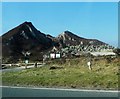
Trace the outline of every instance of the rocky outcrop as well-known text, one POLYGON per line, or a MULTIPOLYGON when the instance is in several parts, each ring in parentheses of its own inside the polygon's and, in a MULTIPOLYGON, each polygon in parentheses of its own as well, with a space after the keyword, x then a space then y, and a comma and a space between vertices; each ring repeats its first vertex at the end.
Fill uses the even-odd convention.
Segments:
POLYGON ((80 53, 82 51, 92 51, 101 50, 101 49, 106 47, 106 44, 108 48, 109 46, 109 45, 105 43, 98 40, 92 39, 88 39, 81 37, 80 37, 69 31, 65 31, 56 37, 54 37, 48 34, 46 36, 46 33, 43 33, 36 29, 31 22, 25 22, 16 27, 6 33, 2 35, 2 51, 3 61, 6 60, 4 61, 10 62, 14 62, 19 60, 24 59, 28 52, 30 60, 39 60, 43 59, 43 55, 47 52, 51 50, 54 46, 58 48, 58 49, 64 53, 71 54, 75 53, 76 54, 80 53))
POLYGON ((55 38, 58 39, 58 40, 63 47, 72 46, 81 45, 79 44, 84 45, 92 45, 90 44, 95 45, 104 45, 106 44, 98 40, 92 39, 88 39, 80 37, 69 31, 65 31, 62 33, 57 37, 55 38))
POLYGON ((54 43, 53 42, 52 40, 43 33, 42 33, 35 28, 31 22, 24 22, 24 23, 20 25, 9 31, 3 35, 2 36, 2 44, 3 58, 5 57, 15 60, 21 59, 19 58, 23 57, 23 52, 27 52, 27 51, 31 53, 31 57, 35 57, 36 56, 38 58, 40 54, 39 53, 45 50, 47 50, 52 47, 54 43))

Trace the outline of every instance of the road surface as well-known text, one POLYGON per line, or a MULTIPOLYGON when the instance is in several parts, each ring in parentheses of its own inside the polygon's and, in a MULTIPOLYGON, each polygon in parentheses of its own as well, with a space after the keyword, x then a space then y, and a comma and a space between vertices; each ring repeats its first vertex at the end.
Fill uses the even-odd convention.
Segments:
MULTIPOLYGON (((20 66, 22 67, 17 67, 9 69, 1 69, 0 72, 5 72, 14 71, 18 71, 26 69, 25 68, 25 66, 20 66)), ((34 68, 34 65, 30 65, 32 66, 27 66, 27 69, 32 68, 34 68)), ((45 65, 43 64, 39 65, 36 67, 41 67, 45 65)))
POLYGON ((88 90, 72 89, 66 89, 50 88, 32 88, 28 87, 30 88, 20 87, 14 87, 6 86, 2 86, 2 94, 3 96, 1 97, 118 97, 118 91, 113 91, 97 90, 88 90))

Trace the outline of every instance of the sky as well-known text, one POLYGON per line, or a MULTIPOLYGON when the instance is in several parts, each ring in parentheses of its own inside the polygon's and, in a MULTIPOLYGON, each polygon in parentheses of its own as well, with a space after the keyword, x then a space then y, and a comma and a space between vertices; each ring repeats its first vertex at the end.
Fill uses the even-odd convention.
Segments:
POLYGON ((118 3, 116 2, 3 2, 2 5, 2 32, 0 35, 1 35, 5 33, 11 29, 21 24, 26 21, 31 22, 32 22, 35 27, 42 32, 46 34, 49 34, 53 36, 57 36, 58 35, 64 31, 68 30, 76 34, 77 35, 85 38, 96 39, 100 40, 109 44, 117 47, 118 45, 118 3))

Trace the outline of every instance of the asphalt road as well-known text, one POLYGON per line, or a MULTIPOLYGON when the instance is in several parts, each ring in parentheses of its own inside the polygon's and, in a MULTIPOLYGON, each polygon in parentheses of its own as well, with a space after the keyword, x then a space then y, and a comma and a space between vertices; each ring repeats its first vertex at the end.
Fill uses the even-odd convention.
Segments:
MULTIPOLYGON (((25 68, 25 66, 20 66, 22 67, 17 67, 9 69, 1 69, 0 72, 10 72, 10 71, 14 72, 22 70, 26 69, 25 68)), ((35 68, 34 65, 30 65, 32 66, 27 66, 27 69, 34 68, 35 68)), ((40 65, 36 66, 38 67, 41 67, 45 65, 42 64, 40 65)))
POLYGON ((118 97, 118 91, 113 91, 97 90, 88 90, 72 89, 66 89, 50 88, 33 88, 17 87, 11 87, 5 86, 3 87, 2 85, 2 97, 118 97))

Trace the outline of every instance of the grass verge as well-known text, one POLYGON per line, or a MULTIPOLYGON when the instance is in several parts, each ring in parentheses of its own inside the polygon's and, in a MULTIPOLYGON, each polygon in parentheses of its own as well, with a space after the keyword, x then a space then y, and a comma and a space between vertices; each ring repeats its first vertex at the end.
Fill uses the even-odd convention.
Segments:
POLYGON ((56 87, 73 88, 78 88, 97 89, 118 89, 118 83, 119 85, 118 79, 119 75, 118 68, 120 65, 120 58, 115 58, 110 61, 110 62, 106 59, 108 58, 93 58, 92 63, 92 70, 89 70, 86 64, 87 60, 85 57, 81 58, 69 59, 63 61, 57 60, 53 60, 51 63, 50 61, 48 66, 47 63, 45 66, 38 68, 27 69, 16 72, 3 72, 2 75, 2 83, 3 85, 18 86, 25 86, 44 87, 56 87), (64 68, 50 70, 52 69, 49 68, 54 65, 55 66, 61 66, 64 68))

